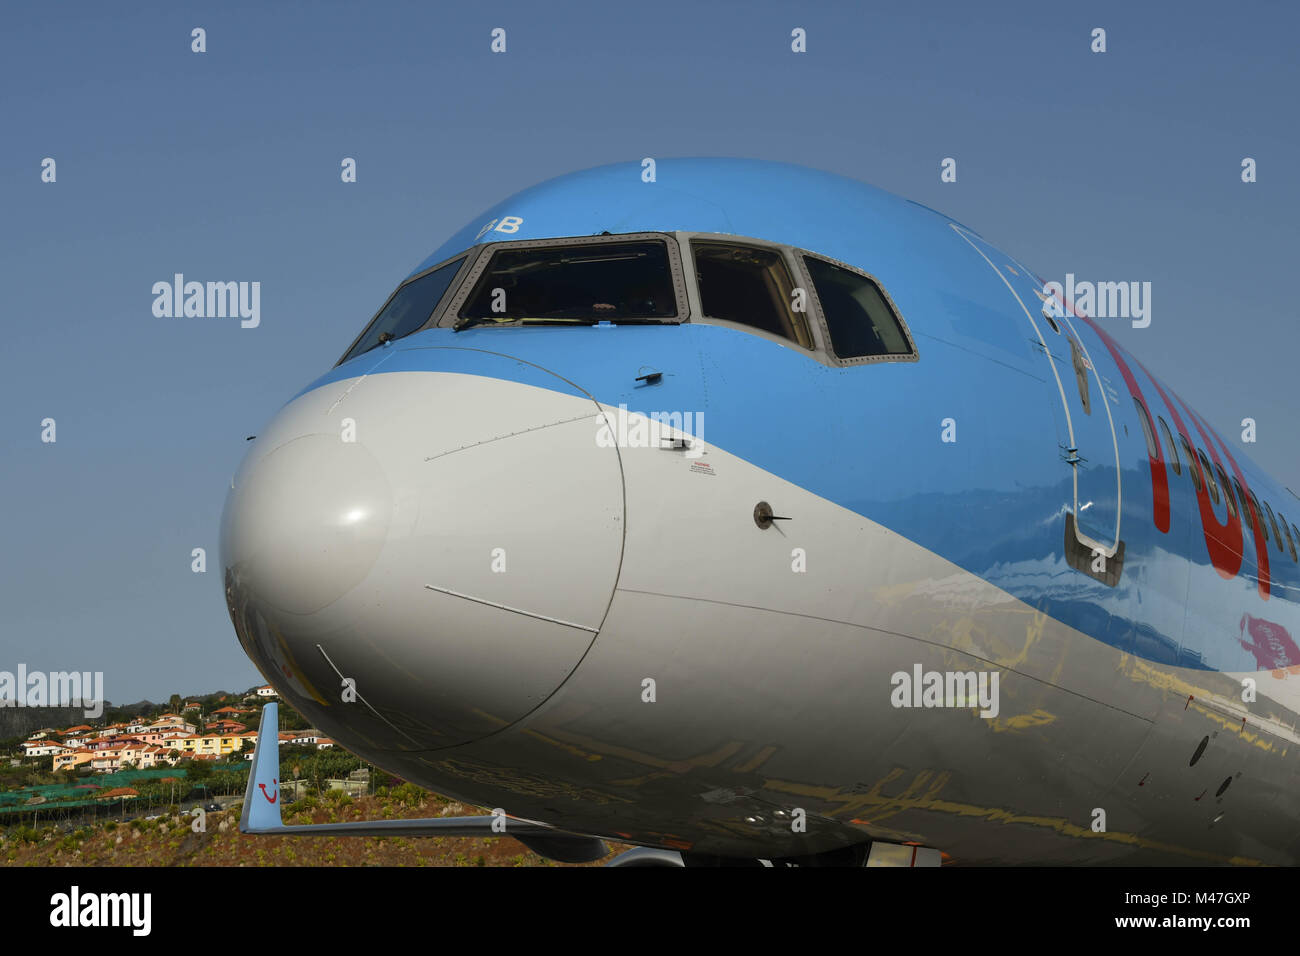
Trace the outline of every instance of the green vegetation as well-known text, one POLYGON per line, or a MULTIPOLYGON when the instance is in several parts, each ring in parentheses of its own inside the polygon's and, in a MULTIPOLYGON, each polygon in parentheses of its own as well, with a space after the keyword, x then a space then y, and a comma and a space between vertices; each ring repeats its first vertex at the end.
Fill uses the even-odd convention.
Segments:
MULTIPOLYGON (((23 754, 23 737, 10 736, 0 742, 0 752, 12 755, 0 761, 0 860, 13 859, 13 846, 50 839, 63 852, 78 852, 87 832, 107 833, 121 824, 129 824, 128 836, 135 838, 152 831, 159 824, 144 817, 174 818, 181 808, 240 795, 246 788, 250 765, 243 750, 218 760, 181 759, 177 765, 138 770, 127 763, 115 773, 95 772, 88 763, 54 774, 49 756, 28 759, 23 754), (136 795, 104 800, 98 795, 120 788, 130 788, 136 795)), ((440 805, 446 801, 379 771, 341 749, 317 750, 314 746, 278 747, 287 793, 296 799, 285 807, 286 820, 304 823, 354 818, 358 800, 367 799, 364 792, 378 789, 383 795, 376 807, 377 819, 407 815, 431 800, 440 805), (355 778, 342 790, 336 783, 361 770, 369 770, 369 778, 355 778)), ((49 722, 42 726, 62 728, 84 723, 96 728, 157 718, 166 713, 180 714, 188 722, 199 725, 216 710, 228 706, 247 707, 254 712, 237 718, 251 727, 257 727, 265 700, 223 692, 186 698, 174 693, 163 705, 145 701, 127 707, 108 707, 100 720, 76 719, 71 723, 49 722)), ((281 731, 309 729, 308 721, 281 701, 278 714, 281 731)))
MULTIPOLYGON (((16 827, 0 837, 0 860, 12 865, 120 866, 125 865, 183 866, 311 866, 334 865, 359 866, 409 865, 422 866, 490 866, 547 865, 508 836, 497 838, 324 837, 309 839, 241 835, 237 830, 238 806, 208 814, 204 830, 194 831, 192 818, 169 813, 155 820, 137 820, 124 824, 114 820, 65 832, 52 827, 16 827)), ((387 796, 350 797, 339 791, 300 800, 285 806, 286 817, 300 823, 319 823, 332 818, 349 820, 436 815, 446 799, 406 786, 392 788, 387 796), (411 803, 412 794, 422 794, 423 799, 411 803)))

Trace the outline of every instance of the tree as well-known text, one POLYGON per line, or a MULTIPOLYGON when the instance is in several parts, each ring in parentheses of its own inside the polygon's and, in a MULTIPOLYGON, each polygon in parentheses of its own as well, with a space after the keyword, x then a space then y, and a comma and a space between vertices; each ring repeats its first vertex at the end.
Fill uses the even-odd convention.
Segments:
POLYGON ((285 703, 281 703, 279 711, 280 725, 282 730, 302 730, 311 728, 309 723, 295 710, 285 703))

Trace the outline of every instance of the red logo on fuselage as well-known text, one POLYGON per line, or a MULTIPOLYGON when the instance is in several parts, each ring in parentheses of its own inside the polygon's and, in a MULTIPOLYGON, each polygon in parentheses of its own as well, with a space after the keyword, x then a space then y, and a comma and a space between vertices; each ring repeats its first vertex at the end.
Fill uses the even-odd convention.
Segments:
POLYGON ((266 788, 265 784, 257 784, 262 793, 269 803, 275 804, 278 798, 278 779, 273 777, 273 785, 275 785, 275 791, 274 795, 268 794, 266 788))

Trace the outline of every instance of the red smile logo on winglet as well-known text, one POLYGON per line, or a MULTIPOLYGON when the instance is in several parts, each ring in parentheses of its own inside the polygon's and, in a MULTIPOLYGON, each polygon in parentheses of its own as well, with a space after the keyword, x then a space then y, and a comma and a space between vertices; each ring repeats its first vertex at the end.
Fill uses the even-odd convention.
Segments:
POLYGON ((273 785, 275 785, 275 791, 274 795, 268 794, 266 788, 265 784, 257 784, 262 793, 269 803, 275 804, 278 798, 278 779, 273 777, 273 785))

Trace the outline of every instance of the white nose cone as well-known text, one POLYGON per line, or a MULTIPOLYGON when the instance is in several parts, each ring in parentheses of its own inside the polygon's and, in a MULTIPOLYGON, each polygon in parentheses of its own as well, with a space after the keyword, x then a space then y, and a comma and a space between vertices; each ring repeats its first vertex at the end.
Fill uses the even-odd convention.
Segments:
POLYGON ((252 585, 250 596, 270 610, 302 615, 321 610, 360 584, 368 576, 385 544, 393 509, 393 494, 379 462, 364 445, 342 441, 337 435, 309 434, 287 442, 256 463, 233 488, 227 508, 230 519, 228 542, 236 547, 225 557, 242 567, 242 574, 252 585))
POLYGON ((222 554, 228 605, 242 645, 286 700, 326 734, 355 749, 433 750, 476 739, 517 721, 553 694, 579 664, 603 623, 617 580, 623 548, 623 482, 618 450, 598 440, 598 405, 575 387, 533 366, 527 372, 538 384, 516 382, 520 364, 505 356, 447 349, 466 372, 389 372, 328 384, 292 401, 263 432, 233 481, 223 521, 222 554))

